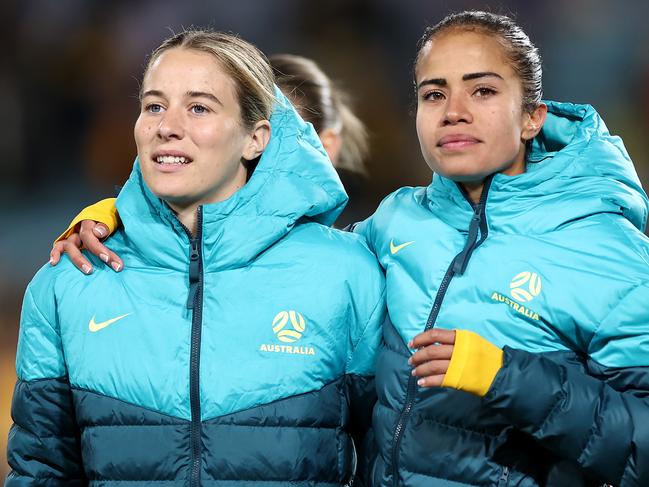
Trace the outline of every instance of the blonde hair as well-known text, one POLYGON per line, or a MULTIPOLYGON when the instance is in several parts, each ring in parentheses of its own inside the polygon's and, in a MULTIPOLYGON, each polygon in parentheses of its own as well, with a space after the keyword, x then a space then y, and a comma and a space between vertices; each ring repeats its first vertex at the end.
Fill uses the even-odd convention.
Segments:
POLYGON ((318 135, 328 128, 339 132, 341 139, 341 149, 335 164, 336 168, 361 173, 365 172, 363 161, 367 156, 369 148, 367 131, 363 123, 353 112, 349 106, 347 95, 327 76, 313 60, 299 56, 287 54, 270 55, 269 60, 274 72, 277 85, 292 102, 304 120, 313 124, 318 135))
POLYGON ((180 48, 202 52, 212 55, 235 83, 239 103, 241 110, 242 124, 247 128, 252 128, 257 121, 270 119, 275 100, 274 89, 274 78, 272 70, 265 55, 255 46, 233 34, 201 30, 186 30, 167 39, 151 54, 144 72, 145 76, 152 64, 166 51, 175 48, 180 48))

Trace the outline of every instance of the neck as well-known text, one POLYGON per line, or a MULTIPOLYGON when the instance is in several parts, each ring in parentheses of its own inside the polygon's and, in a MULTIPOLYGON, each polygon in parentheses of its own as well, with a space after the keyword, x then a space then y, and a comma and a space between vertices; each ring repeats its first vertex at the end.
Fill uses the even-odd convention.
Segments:
MULTIPOLYGON (((479 203, 481 197, 483 192, 485 179, 482 179, 474 181, 467 181, 459 183, 467 193, 471 201, 475 204, 479 203)), ((525 152, 523 147, 522 151, 515 162, 504 170, 498 171, 501 173, 508 176, 514 176, 522 174, 526 172, 525 152)))
POLYGON ((190 232, 192 236, 196 236, 197 232, 198 209, 198 205, 193 205, 186 208, 177 208, 171 205, 170 206, 175 213, 178 219, 190 232))
POLYGON ((475 204, 479 203, 484 187, 484 180, 476 182, 465 182, 461 183, 461 185, 467 193, 470 200, 475 204))
POLYGON ((238 172, 237 177, 224 187, 220 188, 218 191, 200 199, 193 199, 189 201, 175 200, 172 202, 168 200, 166 202, 176 215, 178 219, 190 232, 192 236, 196 236, 197 232, 197 227, 198 207, 202 205, 222 202, 229 198, 246 184, 246 179, 247 173, 242 164, 238 172))

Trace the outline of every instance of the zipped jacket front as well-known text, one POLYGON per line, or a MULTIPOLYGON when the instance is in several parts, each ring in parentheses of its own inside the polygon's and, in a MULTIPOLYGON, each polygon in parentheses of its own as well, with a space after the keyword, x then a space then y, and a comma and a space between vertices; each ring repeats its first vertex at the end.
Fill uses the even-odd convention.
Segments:
POLYGON ((12 410, 14 422, 9 441, 9 462, 12 468, 5 486, 247 486, 339 486, 350 482, 365 460, 355 457, 364 442, 375 397, 373 379, 376 354, 384 318, 384 279, 380 267, 359 236, 328 228, 347 202, 345 193, 312 127, 302 121, 280 93, 271 121, 272 137, 250 181, 227 201, 199 207, 197 235, 189 235, 166 204, 152 194, 143 181, 138 162, 116 202, 123 225, 106 244, 123 258, 124 270, 118 274, 96 262, 94 275, 84 276, 68 261, 41 269, 27 289, 22 315, 17 361, 18 380, 12 410))
POLYGON ((373 216, 356 228, 365 236, 386 272, 389 319, 377 368, 378 403, 373 415, 380 453, 373 469, 373 486, 598 486, 605 483, 624 487, 649 485, 649 435, 643 425, 649 424, 649 374, 649 244, 642 232, 647 216, 647 199, 620 138, 611 136, 593 107, 549 102, 546 125, 530 147, 527 173, 516 176, 497 175, 487 179, 480 202, 473 204, 457 184, 436 174, 428 188, 402 188, 385 199, 373 216), (432 327, 473 331, 504 350, 504 363, 484 398, 450 388, 419 389, 407 361, 412 352, 406 344, 417 334, 432 327))

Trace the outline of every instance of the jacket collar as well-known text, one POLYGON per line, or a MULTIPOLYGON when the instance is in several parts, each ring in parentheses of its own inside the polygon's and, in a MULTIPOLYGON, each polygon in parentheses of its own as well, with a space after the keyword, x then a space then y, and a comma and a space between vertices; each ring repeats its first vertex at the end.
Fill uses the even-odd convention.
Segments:
MULTIPOLYGON (((276 89, 276 103, 270 120, 271 128, 270 140, 252 176, 246 185, 225 201, 203 206, 203 257, 205 271, 246 266, 266 249, 282 238, 301 220, 315 221, 327 225, 331 225, 342 211, 347 201, 347 195, 312 125, 303 121, 285 97, 276 89)), ((186 268, 189 240, 187 233, 168 206, 151 192, 144 182, 137 159, 132 174, 117 199, 117 206, 129 244, 142 258, 160 266, 186 268)))
MULTIPOLYGON (((551 231, 568 222, 599 213, 620 213, 643 232, 649 209, 649 202, 621 139, 610 134, 603 120, 591 106, 548 101, 548 118, 541 132, 533 141, 528 156, 527 172, 518 176, 495 175, 488 195, 486 211, 490 229, 510 233, 542 233, 551 231)), ((466 229, 473 210, 455 182, 435 174, 427 190, 428 207, 444 221, 459 229, 466 229)))

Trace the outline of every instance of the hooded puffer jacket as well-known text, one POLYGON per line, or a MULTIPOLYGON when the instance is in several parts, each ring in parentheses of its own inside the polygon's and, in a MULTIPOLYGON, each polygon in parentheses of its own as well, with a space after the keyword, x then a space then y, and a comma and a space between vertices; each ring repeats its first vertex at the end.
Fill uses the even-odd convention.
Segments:
POLYGON ((457 184, 436 174, 427 188, 403 188, 386 198, 372 218, 358 226, 386 271, 389 322, 384 329, 384 344, 377 367, 378 402, 373 418, 380 454, 373 468, 374 486, 484 486, 582 486, 586 485, 649 486, 649 291, 649 242, 642 232, 647 217, 648 201, 621 140, 611 135, 593 107, 550 102, 546 124, 530 148, 527 173, 516 176, 497 174, 486 182, 481 201, 473 205, 457 184), (504 361, 484 398, 451 388, 419 388, 406 361, 412 352, 406 345, 416 335, 430 327, 471 330, 504 350, 504 361))
POLYGON ((338 486, 351 482, 357 461, 354 444, 360 447, 370 422, 375 396, 373 380, 375 361, 385 314, 383 273, 360 236, 328 228, 345 205, 347 197, 311 125, 304 123, 278 91, 279 101, 271 119, 272 137, 250 181, 228 200, 198 208, 198 233, 191 237, 169 208, 146 187, 137 162, 116 203, 123 223, 107 244, 124 258, 125 268, 119 274, 99 264, 91 277, 79 273, 69 261, 42 268, 27 289, 22 313, 17 360, 18 377, 12 411, 14 421, 9 440, 9 462, 12 468, 5 486, 86 486, 127 487, 158 486, 223 487, 338 486))

